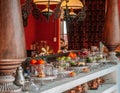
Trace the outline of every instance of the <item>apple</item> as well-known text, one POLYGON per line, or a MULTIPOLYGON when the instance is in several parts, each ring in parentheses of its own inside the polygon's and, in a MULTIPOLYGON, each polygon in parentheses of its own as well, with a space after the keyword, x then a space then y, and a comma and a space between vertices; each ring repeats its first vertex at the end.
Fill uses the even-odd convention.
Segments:
POLYGON ((66 61, 70 61, 71 60, 71 56, 70 58, 69 56, 65 58, 66 61))
POLYGON ((70 66, 75 66, 76 64, 77 63, 73 61, 69 63, 72 65, 70 66))

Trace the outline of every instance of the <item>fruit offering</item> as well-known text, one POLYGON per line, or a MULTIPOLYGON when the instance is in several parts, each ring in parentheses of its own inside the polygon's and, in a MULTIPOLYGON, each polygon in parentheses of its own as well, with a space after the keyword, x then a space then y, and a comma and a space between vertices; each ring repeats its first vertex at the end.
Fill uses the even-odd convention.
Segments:
POLYGON ((87 66, 86 68, 83 68, 82 71, 88 73, 86 72, 90 72, 90 70, 87 66))
POLYGON ((72 52, 71 52, 67 55, 73 59, 75 59, 77 56, 77 54, 72 52))
POLYGON ((77 62, 77 65, 80 66, 85 66, 85 62, 77 62))
POLYGON ((30 62, 30 64, 35 65, 33 64, 37 64, 37 60, 36 59, 32 59, 30 62))
POLYGON ((70 92, 68 93, 76 93, 74 89, 70 90, 70 92))
POLYGON ((72 66, 76 66, 78 64, 74 61, 71 61, 70 64, 72 66))
POLYGON ((87 83, 89 88, 92 90, 94 90, 98 89, 99 85, 98 81, 96 80, 98 79, 93 79, 95 80, 90 81, 87 83))
POLYGON ((45 64, 45 61, 41 59, 39 59, 38 61, 37 59, 37 64, 43 64, 41 65, 45 64))
POLYGON ((37 64, 43 64, 41 65, 45 64, 45 61, 41 59, 35 60, 37 59, 32 59, 30 62, 30 64, 34 65, 37 64))
POLYGON ((69 73, 69 76, 72 77, 76 76, 76 73, 73 71, 69 73))
POLYGON ((71 57, 67 56, 61 56, 63 57, 58 57, 57 60, 60 61, 64 61, 62 60, 66 61, 70 61, 71 59, 71 57))
POLYGON ((45 77, 45 74, 42 70, 40 73, 39 71, 38 77, 43 78, 45 77))
POLYGON ((91 57, 87 57, 86 60, 87 63, 91 63, 93 60, 93 58, 91 57))
POLYGON ((86 65, 85 62, 79 62, 71 61, 70 64, 73 68, 74 67, 85 66, 86 65))

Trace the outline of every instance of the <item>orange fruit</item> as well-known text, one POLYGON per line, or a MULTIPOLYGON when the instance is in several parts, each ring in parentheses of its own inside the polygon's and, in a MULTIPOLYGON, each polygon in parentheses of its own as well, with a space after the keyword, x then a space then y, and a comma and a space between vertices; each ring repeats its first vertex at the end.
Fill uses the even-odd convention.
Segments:
POLYGON ((30 62, 30 64, 34 64, 33 65, 37 63, 37 60, 36 59, 32 59, 30 62))
POLYGON ((70 52, 68 56, 74 59, 75 58, 77 57, 76 53, 74 53, 70 52))
POLYGON ((40 59, 38 61, 37 59, 37 64, 45 64, 44 60, 40 59))

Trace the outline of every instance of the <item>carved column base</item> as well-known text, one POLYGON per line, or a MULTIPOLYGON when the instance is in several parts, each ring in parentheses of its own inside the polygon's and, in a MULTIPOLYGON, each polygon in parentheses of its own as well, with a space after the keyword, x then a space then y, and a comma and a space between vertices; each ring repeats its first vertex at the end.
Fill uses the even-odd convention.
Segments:
POLYGON ((120 44, 120 43, 118 43, 113 45, 111 44, 105 44, 110 52, 112 51, 116 51, 115 50, 120 44))
POLYGON ((0 93, 20 93, 21 92, 21 88, 15 85, 13 82, 15 79, 13 76, 0 76, 0 93))
POLYGON ((109 58, 108 58, 111 62, 115 63, 113 62, 118 63, 119 62, 119 58, 117 57, 115 52, 109 52, 109 58))

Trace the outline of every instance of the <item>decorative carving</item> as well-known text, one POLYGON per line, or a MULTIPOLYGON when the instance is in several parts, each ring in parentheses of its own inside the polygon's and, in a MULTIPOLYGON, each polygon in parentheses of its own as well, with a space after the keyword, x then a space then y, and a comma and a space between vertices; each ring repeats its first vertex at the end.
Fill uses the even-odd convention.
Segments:
POLYGON ((116 49, 120 44, 115 44, 113 45, 109 44, 111 45, 105 44, 109 50, 110 51, 112 51, 116 49))
POLYGON ((78 18, 77 22, 82 21, 84 21, 86 17, 85 7, 83 7, 83 8, 78 14, 78 18))
POLYGON ((19 93, 21 90, 21 88, 15 85, 13 85, 14 77, 12 76, 0 76, 0 93, 19 93))
MULTIPOLYGON (((34 4, 32 0, 26 0, 24 4, 22 6, 22 12, 23 24, 25 28, 28 24, 28 19, 29 15, 31 12, 32 10, 32 15, 33 15, 35 19, 39 19, 41 15, 41 10, 36 6, 38 5, 34 4)), ((61 5, 61 3, 65 0, 61 0, 61 1, 54 10, 54 20, 60 17, 61 11, 61 7, 60 9, 61 5)), ((51 14, 52 13, 48 13, 48 15, 45 11, 44 15, 46 15, 47 19, 48 19, 51 14)))
POLYGON ((35 5, 37 4, 32 3, 32 8, 33 6, 32 12, 32 16, 33 14, 34 18, 39 19, 41 14, 41 10, 35 5))
POLYGON ((78 16, 78 18, 77 22, 82 21, 84 21, 86 17, 86 13, 87 7, 85 3, 85 0, 82 0, 83 6, 84 6, 78 14, 77 18, 78 16))
POLYGON ((31 4, 32 0, 26 0, 24 4, 22 6, 22 13, 23 23, 24 27, 26 27, 28 23, 28 17, 30 13, 32 8, 31 4))
POLYGON ((28 24, 28 14, 26 10, 24 9, 22 9, 22 11, 23 23, 23 24, 25 28, 28 24))
POLYGON ((61 1, 54 10, 54 16, 55 14, 54 19, 55 19, 59 18, 61 14, 61 5, 64 0, 61 0, 61 1))

